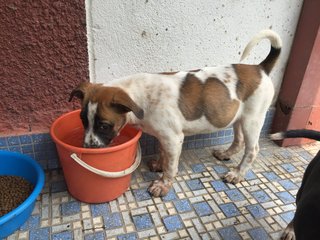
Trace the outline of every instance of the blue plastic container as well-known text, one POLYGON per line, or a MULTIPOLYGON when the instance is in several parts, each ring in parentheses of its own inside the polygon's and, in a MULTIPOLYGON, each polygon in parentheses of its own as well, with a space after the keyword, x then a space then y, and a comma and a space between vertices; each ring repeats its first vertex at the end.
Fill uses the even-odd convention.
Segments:
POLYGON ((20 227, 30 216, 34 208, 36 200, 42 189, 44 184, 45 178, 44 172, 40 165, 34 160, 28 156, 17 153, 6 151, 0 151, 0 175, 4 175, 19 176, 24 178, 28 181, 34 185, 34 189, 30 196, 21 204, 16 208, 10 212, 0 218, 0 239, 8 236, 20 227))

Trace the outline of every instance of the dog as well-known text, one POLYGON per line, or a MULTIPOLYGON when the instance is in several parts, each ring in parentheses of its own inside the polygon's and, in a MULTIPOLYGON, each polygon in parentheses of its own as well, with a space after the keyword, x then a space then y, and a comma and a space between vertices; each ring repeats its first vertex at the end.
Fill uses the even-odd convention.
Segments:
MULTIPOLYGON (((302 182, 301 186, 298 191, 296 198, 296 211, 293 220, 289 223, 284 232, 281 239, 285 240, 304 239, 320 239, 320 229, 317 228, 320 226, 320 155, 320 150, 317 154, 311 161, 305 171, 302 182)), ((289 130, 289 131, 272 134, 269 136, 273 140, 280 140, 286 138, 308 138, 320 141, 320 132, 315 131, 311 130, 303 130, 289 130)))
POLYGON ((104 84, 82 83, 71 92, 69 101, 76 97, 82 100, 81 118, 85 129, 84 147, 106 147, 127 123, 132 124, 158 139, 160 144, 160 159, 149 162, 150 171, 162 171, 164 175, 158 180, 153 181, 148 190, 154 196, 165 196, 172 186, 173 181, 178 171, 178 164, 183 142, 185 136, 203 133, 210 133, 233 125, 234 133, 234 139, 232 145, 225 151, 218 150, 213 152, 213 156, 220 160, 227 160, 245 146, 245 152, 242 160, 238 167, 228 172, 224 178, 226 182, 235 184, 243 180, 246 173, 254 161, 259 150, 258 140, 266 113, 273 99, 274 93, 274 87, 268 75, 273 68, 280 54, 282 43, 278 34, 271 30, 264 30, 259 33, 249 42, 244 51, 241 60, 247 56, 253 47, 263 39, 268 39, 271 44, 271 49, 267 57, 258 65, 234 64, 223 66, 210 67, 189 71, 154 73, 141 73, 105 82, 104 84))

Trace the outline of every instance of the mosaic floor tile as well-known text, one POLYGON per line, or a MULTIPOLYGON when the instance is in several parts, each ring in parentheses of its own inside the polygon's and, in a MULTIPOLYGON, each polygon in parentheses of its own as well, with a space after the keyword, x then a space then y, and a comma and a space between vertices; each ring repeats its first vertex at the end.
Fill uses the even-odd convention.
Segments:
POLYGON ((245 196, 237 189, 230 189, 232 190, 227 190, 225 191, 230 200, 235 201, 241 201, 245 200, 245 196))
MULTIPOLYGON (((150 182, 158 178, 161 173, 150 173, 146 165, 149 160, 158 156, 148 156, 144 158, 139 168, 133 174, 130 187, 124 194, 117 199, 108 203, 94 204, 83 203, 76 200, 68 193, 62 170, 47 170, 45 187, 37 200, 36 205, 31 217, 17 232, 7 238, 19 240, 26 239, 37 240, 50 239, 54 240, 63 239, 76 239, 95 240, 110 239, 114 240, 163 239, 216 239, 227 240, 248 239, 259 240, 279 238, 286 224, 292 220, 295 210, 295 196, 301 183, 303 174, 307 165, 319 148, 320 144, 315 143, 297 147, 281 148, 266 139, 260 139, 260 152, 252 170, 246 175, 246 181, 236 185, 228 184, 222 181, 221 176, 237 165, 242 156, 240 152, 228 162, 220 162, 211 156, 212 148, 201 148, 211 135, 205 135, 188 137, 188 144, 197 139, 202 141, 202 145, 195 149, 183 151, 179 167, 179 172, 172 188, 167 196, 158 198, 152 197, 147 190, 150 182)), ((0 146, 18 147, 27 152, 34 146, 48 140, 48 135, 39 134, 31 137, 27 136, 16 138, 0 138, 0 146)), ((217 134, 226 137, 233 133, 225 131, 217 134)), ((43 164, 53 166, 58 163, 54 160, 43 164)), ((228 146, 216 146, 215 149, 226 149, 228 146)), ((50 143, 41 146, 51 148, 50 143)), ((36 156, 46 153, 36 152, 36 156)))
POLYGON ((261 240, 268 240, 270 238, 267 233, 263 228, 254 228, 256 229, 252 229, 248 231, 248 232, 252 239, 261 240))
POLYGON ((219 206, 223 212, 226 216, 227 218, 232 217, 240 215, 240 213, 236 206, 232 203, 229 203, 220 205, 219 206))
POLYGON ((255 218, 259 219, 264 217, 268 215, 268 213, 263 207, 258 204, 254 204, 256 205, 250 205, 246 207, 252 215, 255 218))
POLYGON ((196 202, 198 203, 194 203, 193 206, 198 216, 202 217, 203 216, 207 216, 212 214, 213 212, 213 211, 207 202, 196 202))
POLYGON ((170 232, 175 231, 179 229, 182 229, 183 227, 183 225, 181 221, 179 216, 177 215, 173 215, 175 216, 169 216, 164 218, 163 221, 167 230, 170 232))
POLYGON ((183 199, 183 200, 174 201, 174 204, 176 208, 179 213, 191 211, 192 209, 190 204, 188 200, 187 199, 183 199))
POLYGON ((139 230, 148 229, 154 226, 153 225, 151 218, 149 214, 145 214, 143 215, 134 216, 133 219, 135 225, 138 231, 139 230))
POLYGON ((236 230, 232 225, 231 227, 221 228, 223 229, 218 229, 218 231, 222 238, 226 240, 240 240, 242 239, 238 232, 236 230))

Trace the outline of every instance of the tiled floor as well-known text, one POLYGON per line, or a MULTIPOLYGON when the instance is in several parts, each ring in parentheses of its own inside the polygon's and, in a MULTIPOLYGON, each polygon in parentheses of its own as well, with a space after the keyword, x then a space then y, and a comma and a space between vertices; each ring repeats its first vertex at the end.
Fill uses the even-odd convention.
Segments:
MULTIPOLYGON (((239 162, 241 154, 236 155, 230 162, 220 162, 211 157, 211 148, 188 150, 183 152, 180 162, 180 170, 171 192, 165 198, 152 198, 146 190, 151 180, 157 178, 157 174, 149 172, 145 163, 154 156, 145 157, 143 163, 133 175, 130 189, 117 200, 103 204, 90 204, 82 203, 72 198, 67 192, 61 170, 52 171, 47 173, 46 184, 30 219, 19 230, 7 239, 87 239, 116 239, 120 240, 145 239, 222 239, 230 240, 237 239, 278 239, 286 225, 292 218, 295 210, 295 196, 302 179, 303 172, 309 162, 319 149, 319 144, 311 144, 301 147, 281 148, 266 139, 262 139, 260 152, 253 171, 248 173, 245 181, 235 186, 222 182, 220 176, 239 162)), ((227 146, 217 146, 221 148, 227 146)))

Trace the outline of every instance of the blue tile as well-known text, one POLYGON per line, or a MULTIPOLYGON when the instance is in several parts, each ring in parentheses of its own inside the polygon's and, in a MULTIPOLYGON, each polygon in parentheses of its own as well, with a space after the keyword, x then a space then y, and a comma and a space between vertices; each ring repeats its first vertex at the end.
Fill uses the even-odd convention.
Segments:
POLYGON ((188 200, 186 199, 181 199, 183 200, 174 201, 174 204, 176 208, 179 213, 190 211, 193 209, 191 207, 188 200))
POLYGON ((107 239, 105 237, 105 233, 103 232, 98 232, 94 233, 85 235, 84 239, 87 240, 103 240, 107 239))
POLYGON ((203 134, 199 134, 195 135, 195 138, 196 140, 203 139, 203 134))
POLYGON ((309 161, 313 159, 313 157, 309 152, 305 151, 300 151, 302 152, 298 152, 299 155, 306 160, 309 161))
POLYGON ((232 136, 233 134, 233 129, 226 129, 225 134, 227 136, 232 136))
POLYGON ((50 135, 46 133, 42 134, 36 134, 32 135, 32 142, 34 143, 38 143, 52 141, 50 135))
POLYGON ((174 188, 171 188, 167 195, 163 197, 162 198, 163 201, 169 201, 176 200, 177 198, 177 196, 174 190, 174 188))
POLYGON ((227 217, 232 217, 240 215, 240 213, 236 206, 232 203, 229 203, 220 205, 219 206, 223 212, 226 216, 227 217))
POLYGON ((29 234, 29 239, 32 240, 37 240, 50 239, 49 232, 49 228, 47 227, 45 228, 35 229, 30 231, 29 234))
POLYGON ((270 181, 277 181, 281 179, 280 177, 273 172, 264 172, 266 173, 261 173, 270 181))
POLYGON ((245 178, 247 180, 252 180, 257 178, 257 177, 252 170, 250 170, 246 173, 245 178))
POLYGON ((63 216, 72 215, 80 212, 81 208, 80 210, 80 203, 75 201, 71 202, 63 203, 61 205, 61 212, 63 216))
POLYGON ((183 227, 183 226, 182 222, 179 216, 177 215, 172 216, 164 217, 163 220, 165 226, 167 230, 168 231, 170 232, 175 231, 179 229, 182 229, 183 227))
POLYGON ((138 240, 138 237, 136 233, 127 233, 129 234, 118 235, 117 238, 119 240, 138 240))
POLYGON ((220 137, 224 136, 224 130, 219 131, 216 133, 218 133, 218 137, 220 137))
POLYGON ((235 201, 241 201, 245 200, 245 198, 243 194, 237 189, 233 189, 231 190, 227 190, 226 193, 228 196, 230 200, 235 201))
POLYGON ((107 229, 111 229, 121 227, 123 225, 122 222, 120 213, 113 213, 111 214, 103 215, 104 223, 105 228, 107 229))
POLYGON ((291 158, 292 157, 292 153, 285 149, 283 149, 278 153, 285 158, 291 158))
POLYGON ((188 145, 188 149, 194 149, 195 147, 195 141, 192 141, 188 142, 187 147, 188 145))
POLYGON ((22 153, 32 153, 33 151, 33 146, 31 145, 22 145, 21 147, 22 153))
POLYGON ((5 137, 1 137, 0 140, 0 147, 7 147, 7 139, 5 137))
POLYGON ((16 152, 22 153, 20 152, 22 152, 21 149, 20 145, 16 145, 18 146, 9 146, 9 151, 16 152))
POLYGON ((109 208, 106 203, 101 203, 103 204, 92 204, 90 205, 91 211, 93 217, 101 216, 105 215, 110 214, 110 212, 109 208))
POLYGON ((205 139, 204 142, 204 147, 212 146, 211 145, 211 139, 205 139))
POLYGON ((203 139, 198 139, 200 140, 196 140, 195 144, 195 148, 197 149, 202 148, 204 147, 204 143, 203 139))
POLYGON ((19 137, 21 144, 31 144, 32 143, 32 139, 31 136, 27 135, 23 135, 19 136, 19 137))
POLYGON ((246 207, 253 217, 258 218, 256 219, 262 218, 269 215, 268 214, 268 213, 258 204, 254 204, 256 205, 252 205, 246 206, 246 207))
POLYGON ((213 214, 213 210, 211 208, 208 204, 207 202, 197 202, 199 203, 194 203, 193 206, 195 210, 198 215, 198 216, 202 217, 203 216, 207 216, 213 214))
POLYGON ((285 170, 290 173, 297 171, 297 170, 293 165, 289 163, 284 163, 286 164, 282 164, 281 167, 285 170))
POLYGON ((36 229, 40 227, 40 216, 38 215, 33 215, 31 216, 30 216, 26 222, 20 227, 20 230, 24 231, 34 229, 36 229))
POLYGON ((48 162, 48 168, 49 170, 54 169, 56 169, 61 168, 60 161, 59 163, 58 159, 49 159, 48 162))
POLYGON ((50 239, 55 240, 71 240, 73 239, 73 235, 72 232, 68 231, 64 231, 64 232, 53 234, 52 233, 52 238, 50 239))
POLYGON ((191 190, 193 191, 196 190, 204 189, 204 187, 200 180, 201 179, 192 179, 194 180, 190 180, 186 181, 186 182, 190 189, 191 190))
POLYGON ((55 182, 51 183, 51 192, 53 193, 67 191, 67 187, 65 181, 57 181, 59 182, 55 182))
POLYGON ((277 192, 279 193, 275 193, 283 202, 285 204, 294 203, 295 201, 295 199, 290 193, 286 192, 277 192))
POLYGON ((191 165, 191 168, 194 173, 198 173, 206 171, 206 166, 205 168, 204 164, 200 163, 201 164, 195 164, 191 165))
POLYGON ((151 195, 150 194, 147 190, 148 189, 136 189, 138 190, 133 190, 133 193, 137 201, 142 201, 151 199, 151 195))
POLYGON ((148 229, 154 227, 154 226, 151 219, 149 214, 142 214, 144 215, 133 216, 133 221, 137 230, 139 231, 140 230, 148 229))
POLYGON ((242 239, 234 227, 235 226, 229 226, 231 227, 227 227, 219 229, 218 228, 218 233, 221 235, 222 239, 227 240, 240 240, 242 239))
POLYGON ((20 144, 19 137, 17 136, 10 136, 12 137, 8 137, 7 140, 9 146, 21 145, 20 144))
POLYGON ((287 190, 299 189, 298 188, 298 186, 294 184, 291 180, 289 180, 285 179, 287 180, 282 180, 278 181, 281 186, 283 187, 287 190))
POLYGON ((159 174, 155 172, 152 172, 148 171, 146 172, 142 172, 142 175, 145 181, 153 181, 159 179, 159 174))
POLYGON ((216 181, 211 181, 210 183, 215 190, 216 191, 218 192, 227 190, 228 189, 230 188, 222 181, 220 180, 214 180, 216 181))
POLYGON ((212 138, 216 138, 218 135, 218 133, 216 132, 214 132, 210 134, 211 139, 212 138))
POLYGON ((229 171, 227 167, 220 165, 215 165, 217 166, 213 166, 213 169, 219 174, 224 174, 228 172, 229 171))
POLYGON ((291 212, 287 212, 280 214, 281 218, 288 224, 291 222, 294 216, 294 211, 289 211, 291 212))
POLYGON ((266 240, 270 239, 270 238, 267 233, 263 228, 254 228, 256 229, 252 229, 248 230, 248 232, 252 239, 257 240, 266 240))
POLYGON ((251 193, 256 200, 260 203, 262 203, 270 201, 272 199, 262 190, 258 191, 256 191, 251 193))

